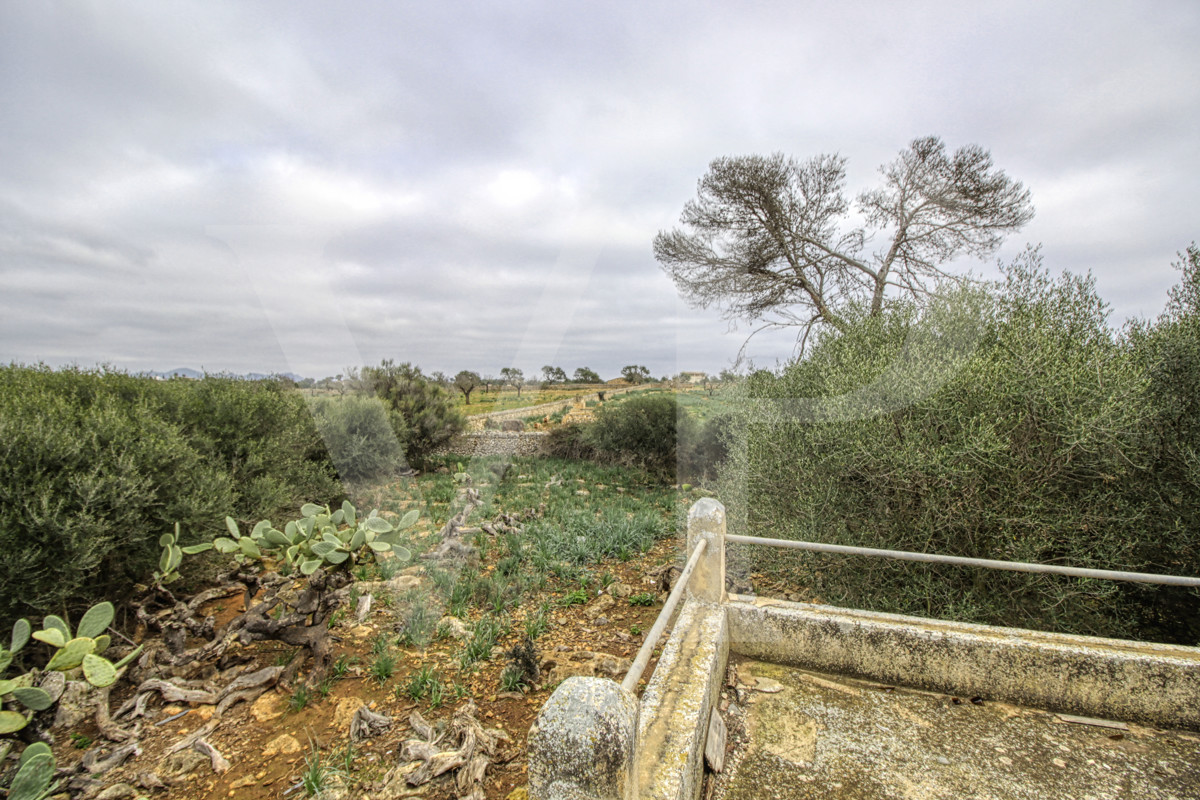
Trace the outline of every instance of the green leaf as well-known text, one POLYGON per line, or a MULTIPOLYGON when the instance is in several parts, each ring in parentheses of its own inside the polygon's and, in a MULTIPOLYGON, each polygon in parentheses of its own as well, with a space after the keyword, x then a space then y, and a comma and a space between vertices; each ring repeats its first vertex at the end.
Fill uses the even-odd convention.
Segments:
POLYGON ((396 557, 402 561, 406 561, 412 558, 412 554, 409 549, 398 545, 393 545, 392 550, 396 557))
POLYGON ((213 549, 214 545, 210 542, 206 542, 188 546, 182 548, 182 552, 185 554, 193 555, 213 549))
POLYGON ((298 545, 293 545, 288 547, 285 553, 285 559, 287 563, 291 564, 295 562, 299 547, 298 545))
POLYGON ((348 500, 344 500, 341 509, 343 512, 346 523, 352 526, 356 526, 356 509, 348 500))
POLYGON ((388 533, 392 531, 393 527, 387 520, 377 517, 370 517, 364 523, 364 527, 373 532, 378 533, 388 533))
POLYGON ((111 645, 111 637, 105 633, 95 638, 96 645, 94 651, 98 655, 104 652, 111 645))
POLYGON ((58 670, 63 671, 73 669, 82 663, 85 655, 92 653, 95 648, 95 640, 90 638, 75 638, 65 644, 50 660, 46 666, 46 670, 58 670))
POLYGON ((311 503, 307 503, 302 506, 301 511, 302 516, 306 518, 312 518, 326 510, 325 508, 311 503))
POLYGON ((13 653, 0 647, 0 675, 11 665, 13 658, 13 653))
POLYGON ((53 705, 54 701, 50 695, 44 689, 33 687, 24 687, 13 689, 12 694, 16 700, 28 708, 35 711, 41 711, 45 710, 53 705))
POLYGON ((82 663, 84 674, 88 682, 97 687, 102 688, 112 685, 116 679, 116 667, 105 658, 92 654, 87 654, 83 659, 82 663))
POLYGON ((31 632, 31 625, 27 619, 21 618, 14 623, 10 650, 14 653, 19 652, 29 640, 31 632))
POLYGON ((236 539, 241 537, 240 529, 237 522, 230 516, 226 516, 225 521, 226 526, 233 538, 236 539))
POLYGON ((52 782, 55 770, 55 760, 51 754, 40 752, 27 759, 23 759, 21 765, 8 790, 8 797, 12 800, 39 800, 46 795, 52 782))
POLYGON ((292 520, 285 525, 284 533, 294 544, 299 534, 300 529, 296 521, 292 520))
POLYGON ((325 532, 322 536, 322 541, 332 544, 337 547, 343 546, 344 542, 340 537, 333 533, 325 532))
POLYGON ((287 535, 275 529, 271 528, 264 532, 264 538, 270 545, 284 547, 291 545, 292 541, 287 535))
POLYGON ((345 516, 344 511, 340 510, 335 511, 331 517, 331 521, 334 526, 339 525, 343 523, 345 516))
POLYGON ((175 536, 171 533, 163 533, 158 540, 158 547, 168 547, 175 543, 175 536))
POLYGON ((43 621, 43 629, 55 628, 61 631, 65 639, 72 639, 71 630, 66 620, 55 615, 47 615, 43 621))
POLYGON ((403 516, 396 527, 399 529, 405 529, 415 524, 419 517, 419 511, 416 509, 412 509, 403 516))
POLYGON ((18 764, 22 766, 34 756, 43 753, 47 755, 52 755, 51 747, 43 741, 38 741, 28 745, 22 753, 18 764))
POLYGON ((240 550, 237 541, 224 537, 218 537, 212 541, 215 549, 222 554, 228 554, 240 550))
POLYGON ((320 558, 317 559, 307 560, 301 563, 300 570, 303 575, 310 575, 318 569, 322 563, 320 558))
POLYGON ((164 573, 169 574, 175 572, 181 564, 183 555, 181 547, 173 546, 164 551, 163 557, 160 561, 160 566, 164 573))
POLYGON ((138 646, 114 665, 114 668, 119 671, 123 667, 129 663, 141 653, 144 647, 144 645, 139 644, 138 646))
POLYGON ((115 615, 115 610, 112 602, 104 601, 94 605, 85 612, 78 625, 77 634, 80 637, 95 638, 104 632, 111 624, 115 615))
POLYGON ((321 541, 313 544, 311 549, 314 555, 323 557, 336 550, 338 545, 325 541, 321 541))
POLYGON ((357 529, 351 538, 348 546, 350 551, 355 552, 359 550, 366 542, 366 532, 361 529, 357 529))
POLYGON ((261 539, 265 535, 266 531, 272 528, 270 521, 264 519, 259 521, 254 527, 250 535, 255 540, 261 539))
POLYGON ((252 558, 261 558, 262 554, 253 539, 244 536, 239 539, 238 544, 241 551, 245 556, 252 558))
POLYGON ((6 679, 0 679, 0 696, 2 696, 10 693, 20 685, 16 680, 6 679))
POLYGON ((66 639, 61 630, 54 628, 37 631, 32 634, 32 638, 46 643, 58 648, 65 646, 66 639))
POLYGON ((342 563, 350 557, 348 552, 341 550, 334 550, 324 555, 324 559, 331 564, 337 565, 342 563))
MULTIPOLYGON (((25 727, 28 721, 24 715, 13 711, 4 710, 0 712, 0 734, 6 734, 15 732, 25 727)), ((10 797, 14 796, 12 787, 10 787, 10 797)))
POLYGON ((388 552, 392 550, 392 545, 382 541, 373 541, 368 543, 368 545, 372 551, 379 552, 388 552))
POLYGON ((315 526, 315 518, 311 517, 306 517, 299 521, 298 522, 298 527, 305 537, 311 537, 315 526))

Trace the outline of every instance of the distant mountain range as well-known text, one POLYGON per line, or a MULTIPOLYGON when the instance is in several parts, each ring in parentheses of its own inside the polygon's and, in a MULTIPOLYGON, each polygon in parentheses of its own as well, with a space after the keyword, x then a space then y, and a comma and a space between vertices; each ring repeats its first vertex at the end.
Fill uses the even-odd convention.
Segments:
MULTIPOLYGON (((174 378, 199 379, 203 378, 205 373, 191 368, 182 367, 164 372, 152 371, 141 373, 147 376, 162 379, 174 378)), ((212 373, 217 376, 237 378, 247 380, 263 380, 275 377, 285 377, 297 382, 303 380, 303 376, 290 373, 266 374, 253 372, 245 374, 223 373, 212 373)))

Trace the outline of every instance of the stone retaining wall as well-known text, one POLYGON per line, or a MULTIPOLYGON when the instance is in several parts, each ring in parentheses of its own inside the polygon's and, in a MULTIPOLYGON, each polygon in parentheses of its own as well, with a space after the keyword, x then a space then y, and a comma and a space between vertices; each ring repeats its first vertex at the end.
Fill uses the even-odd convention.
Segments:
POLYGON ((497 455, 520 456, 546 455, 546 438, 549 434, 544 431, 510 432, 499 431, 465 432, 456 437, 445 447, 437 451, 436 455, 456 454, 470 457, 497 455))

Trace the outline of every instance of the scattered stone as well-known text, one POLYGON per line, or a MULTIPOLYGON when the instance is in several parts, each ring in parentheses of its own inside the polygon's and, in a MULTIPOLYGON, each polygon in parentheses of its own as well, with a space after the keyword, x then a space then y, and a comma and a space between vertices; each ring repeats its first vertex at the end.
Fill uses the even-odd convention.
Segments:
POLYGON ((615 599, 609 594, 602 594, 585 607, 585 616, 593 620, 615 605, 615 599))
POLYGON ((937 756, 935 760, 940 764, 948 767, 951 763, 949 759, 943 756, 937 756))
POLYGON ((604 626, 609 624, 610 620, 605 616, 599 616, 595 618, 595 624, 598 626, 604 626))
POLYGON ((278 695, 268 693, 263 695, 252 704, 250 711, 252 717, 258 722, 268 722, 278 718, 283 715, 284 711, 278 695))
POLYGON ((137 795, 137 789, 133 786, 127 783, 117 783, 108 787, 96 795, 96 800, 123 800, 126 798, 131 798, 137 795))
POLYGON ((181 778, 194 772, 200 765, 209 763, 210 760, 203 755, 191 749, 185 749, 171 754, 158 763, 156 770, 162 778, 169 781, 181 778))
POLYGON ((471 638, 472 634, 465 624, 459 618, 447 615, 439 619, 438 628, 444 628, 449 635, 456 639, 467 639, 471 638))
POLYGON ((781 683, 773 679, 762 677, 758 677, 754 686, 752 687, 755 691, 767 693, 777 693, 782 691, 784 687, 781 683))
POLYGON ((300 752, 303 749, 300 743, 294 736, 285 733, 273 739, 266 744, 262 752, 263 758, 268 758, 280 755, 288 755, 300 752))
POLYGON ((257 784, 256 778, 252 775, 247 775, 230 783, 230 789, 236 789, 243 788, 257 784))
POLYGON ((634 587, 628 584, 618 582, 610 585, 607 589, 608 594, 615 598, 626 598, 637 592, 634 587))
POLYGON ((1066 761, 1060 758, 1055 758, 1051 761, 1056 767, 1060 768, 1064 768, 1067 766, 1066 761))
POLYGON ((545 661, 541 666, 542 673, 547 675, 545 682, 549 686, 572 677, 607 677, 621 680, 632 664, 630 660, 603 653, 584 650, 577 650, 561 657, 545 661))
POLYGON ((339 699, 333 713, 333 724, 336 729, 340 730, 344 730, 348 729, 352 719, 357 711, 363 704, 360 698, 348 697, 339 699))

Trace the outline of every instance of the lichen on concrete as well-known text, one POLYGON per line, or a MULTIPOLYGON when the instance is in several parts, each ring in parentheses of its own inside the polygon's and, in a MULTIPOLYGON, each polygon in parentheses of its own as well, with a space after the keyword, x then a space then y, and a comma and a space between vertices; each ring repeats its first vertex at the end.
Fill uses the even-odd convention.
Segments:
POLYGON ((1194 734, 1129 725, 1122 729, 1072 723, 1046 711, 894 687, 760 662, 741 661, 737 656, 738 689, 730 694, 726 718, 733 747, 722 775, 711 779, 711 800, 766 800, 770 798, 841 800, 882 798, 1074 800, 1078 798, 1172 800, 1200 797, 1200 738, 1194 734), (746 684, 749 675, 764 677, 783 686, 780 692, 764 693, 746 684))
POLYGON ((638 704, 636 698, 612 680, 589 677, 571 677, 562 683, 542 708, 529 733, 529 795, 534 800, 571 800, 582 797, 598 800, 634 800, 633 763, 638 721, 638 704))

